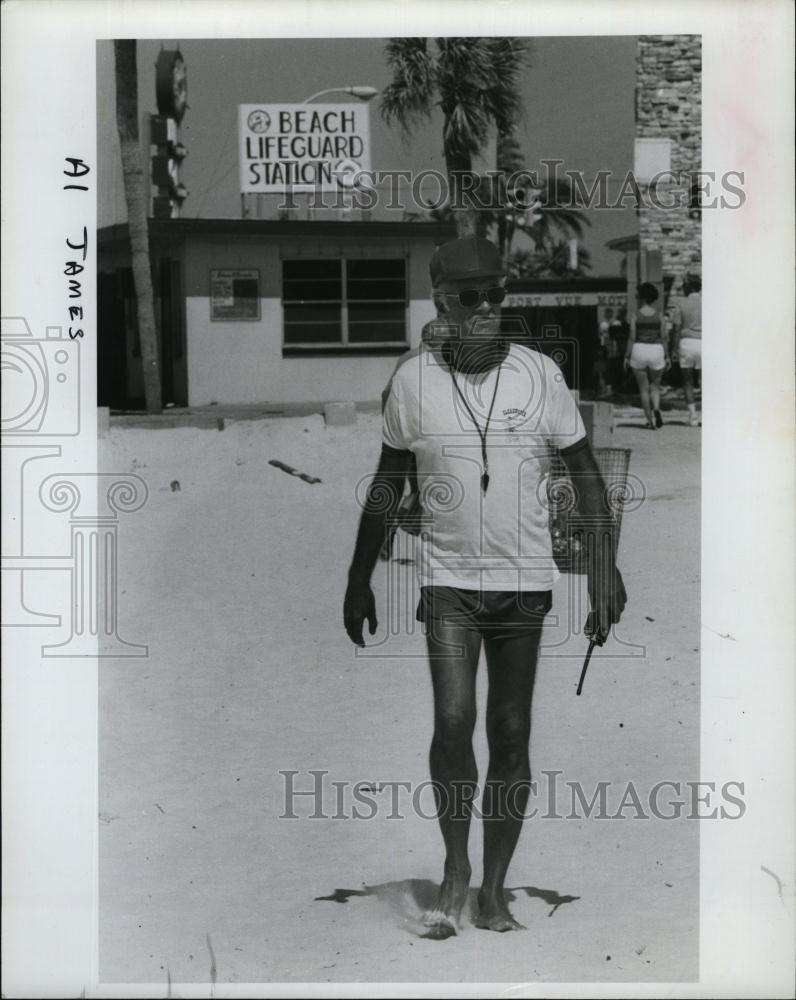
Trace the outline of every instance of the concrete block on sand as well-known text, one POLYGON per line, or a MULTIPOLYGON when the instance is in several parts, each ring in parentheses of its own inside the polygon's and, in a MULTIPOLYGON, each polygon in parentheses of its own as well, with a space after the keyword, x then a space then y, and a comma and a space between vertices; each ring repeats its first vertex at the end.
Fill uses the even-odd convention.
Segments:
POLYGON ((592 401, 579 403, 579 410, 585 426, 586 432, 592 447, 611 447, 613 443, 614 425, 613 407, 611 403, 592 401))
POLYGON ((356 424, 357 419, 355 403, 351 402, 330 402, 325 405, 324 410, 325 421, 328 426, 340 426, 356 424))

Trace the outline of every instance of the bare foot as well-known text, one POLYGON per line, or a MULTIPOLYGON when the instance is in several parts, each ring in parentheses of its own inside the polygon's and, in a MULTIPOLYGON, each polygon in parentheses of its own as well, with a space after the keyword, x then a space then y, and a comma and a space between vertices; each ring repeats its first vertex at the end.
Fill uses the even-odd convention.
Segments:
POLYGON ((498 900, 493 899, 485 900, 479 894, 479 913, 473 924, 478 928, 499 932, 503 932, 526 929, 524 925, 518 922, 510 912, 506 904, 502 899, 498 900))
POLYGON ((443 940, 457 935, 457 925, 453 918, 440 910, 435 909, 423 913, 421 920, 421 928, 419 932, 419 937, 435 940, 443 940))
POLYGON ((435 907, 422 915, 420 937, 436 940, 444 940, 457 934, 460 915, 468 894, 469 884, 469 876, 459 875, 445 875, 435 907))

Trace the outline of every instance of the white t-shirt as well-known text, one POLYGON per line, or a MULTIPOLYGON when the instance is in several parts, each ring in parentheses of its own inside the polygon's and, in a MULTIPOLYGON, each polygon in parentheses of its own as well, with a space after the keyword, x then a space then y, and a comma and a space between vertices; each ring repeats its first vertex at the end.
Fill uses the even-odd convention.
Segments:
POLYGON ((418 568, 421 585, 509 591, 550 589, 557 575, 551 549, 545 482, 549 467, 549 446, 562 449, 581 441, 586 435, 577 405, 558 366, 548 356, 513 343, 500 367, 477 375, 452 373, 483 433, 494 395, 495 400, 486 438, 489 478, 488 491, 483 495, 480 483, 483 470, 481 440, 455 386, 450 369, 436 352, 426 350, 404 362, 394 374, 384 410, 383 441, 392 448, 412 451, 416 457, 421 504, 433 522, 420 537, 418 568))
POLYGON ((674 325, 680 332, 681 339, 701 339, 701 293, 692 293, 675 301, 674 325))

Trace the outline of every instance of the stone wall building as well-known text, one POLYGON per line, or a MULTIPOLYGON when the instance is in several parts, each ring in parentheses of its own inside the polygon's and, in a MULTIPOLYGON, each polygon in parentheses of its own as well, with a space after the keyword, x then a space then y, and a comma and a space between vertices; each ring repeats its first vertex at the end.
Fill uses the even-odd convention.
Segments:
POLYGON ((652 168, 669 169, 678 176, 678 182, 658 183, 657 188, 660 203, 667 205, 674 203, 675 207, 661 208, 648 205, 646 197, 639 213, 639 247, 641 251, 658 251, 662 254, 663 278, 674 294, 680 293, 683 275, 691 263, 701 259, 701 225, 698 196, 689 175, 701 169, 701 37, 696 35, 657 35, 638 37, 636 87, 636 162, 638 168, 639 156, 652 168))

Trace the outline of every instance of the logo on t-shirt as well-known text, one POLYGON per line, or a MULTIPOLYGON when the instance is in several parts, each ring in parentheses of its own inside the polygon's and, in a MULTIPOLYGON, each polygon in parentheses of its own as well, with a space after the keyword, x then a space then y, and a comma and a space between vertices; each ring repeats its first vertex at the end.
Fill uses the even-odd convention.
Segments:
POLYGON ((511 407, 502 409, 502 414, 505 419, 506 427, 509 433, 515 433, 515 428, 526 419, 527 414, 524 408, 511 407))

